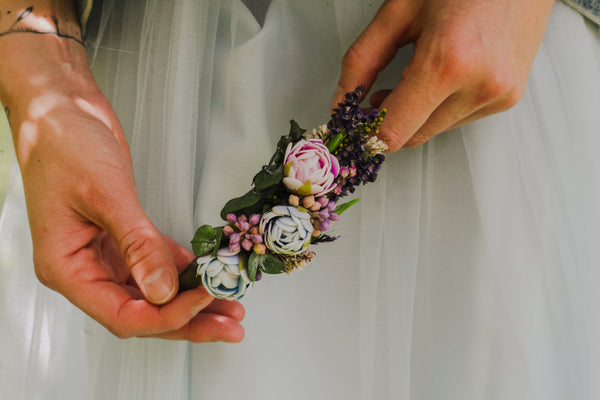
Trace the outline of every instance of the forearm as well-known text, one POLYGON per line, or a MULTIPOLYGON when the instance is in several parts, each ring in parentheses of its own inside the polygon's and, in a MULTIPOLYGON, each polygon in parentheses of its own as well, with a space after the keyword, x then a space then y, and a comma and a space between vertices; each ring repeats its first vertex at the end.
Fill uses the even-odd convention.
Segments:
POLYGON ((101 97, 90 72, 85 49, 82 42, 81 30, 73 1, 41 0, 0 0, 0 101, 9 115, 15 145, 19 159, 23 162, 25 149, 20 145, 23 141, 22 126, 24 122, 29 121, 35 124, 47 114, 49 110, 75 103, 77 99, 83 98, 87 101, 101 97))
POLYGON ((20 109, 23 102, 28 102, 37 95, 54 90, 68 91, 77 88, 84 89, 92 81, 82 40, 81 30, 73 0, 0 0, 0 101, 6 107, 20 109))

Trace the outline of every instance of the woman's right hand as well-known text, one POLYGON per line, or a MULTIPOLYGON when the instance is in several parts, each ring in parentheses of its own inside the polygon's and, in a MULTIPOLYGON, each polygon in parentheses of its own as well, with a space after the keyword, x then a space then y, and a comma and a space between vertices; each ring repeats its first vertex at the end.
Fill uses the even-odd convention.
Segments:
POLYGON ((398 49, 409 43, 415 43, 414 55, 393 88, 375 93, 371 96, 371 105, 376 108, 385 108, 389 111, 378 136, 388 142, 390 152, 405 147, 414 147, 426 142, 437 134, 512 107, 518 102, 524 92, 528 76, 542 39, 554 0, 386 0, 372 21, 348 50, 342 62, 339 86, 332 103, 332 109, 342 100, 344 94, 362 83, 368 92, 382 70, 393 60, 398 49))
POLYGON ((119 337, 148 336, 197 342, 212 341, 239 342, 245 334, 240 322, 245 314, 240 303, 214 300, 204 289, 194 289, 177 295, 179 271, 183 270, 194 257, 188 250, 176 244, 157 230, 142 209, 137 198, 128 146, 120 124, 110 105, 95 85, 88 67, 85 50, 77 40, 51 35, 17 33, 0 37, 0 99, 8 114, 24 185, 34 250, 33 254, 36 274, 42 283, 64 295, 70 301, 119 337))

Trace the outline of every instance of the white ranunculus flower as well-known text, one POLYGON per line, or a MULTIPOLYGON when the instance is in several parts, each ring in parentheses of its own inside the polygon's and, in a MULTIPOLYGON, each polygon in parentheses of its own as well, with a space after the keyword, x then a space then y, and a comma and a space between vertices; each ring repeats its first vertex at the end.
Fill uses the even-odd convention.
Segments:
POLYGON ((266 247, 275 253, 291 255, 302 253, 309 246, 313 229, 309 213, 301 211, 294 207, 290 206, 275 206, 268 212, 263 215, 260 224, 260 232, 263 236, 266 247))
POLYGON ((197 275, 201 277, 202 284, 208 292, 216 298, 232 300, 241 299, 249 290, 251 283, 245 268, 240 268, 238 254, 237 252, 232 252, 227 248, 222 248, 218 250, 216 258, 209 255, 202 256, 196 260, 198 265, 197 271, 197 275))

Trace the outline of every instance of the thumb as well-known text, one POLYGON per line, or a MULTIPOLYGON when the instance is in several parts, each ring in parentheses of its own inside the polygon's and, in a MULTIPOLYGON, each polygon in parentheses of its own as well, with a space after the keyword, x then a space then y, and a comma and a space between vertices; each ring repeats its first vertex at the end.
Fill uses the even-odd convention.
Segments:
POLYGON ((168 302, 176 295, 178 288, 178 275, 174 259, 164 237, 155 227, 144 212, 136 197, 129 204, 120 206, 117 212, 105 216, 103 227, 113 238, 116 242, 120 252, 135 281, 147 300, 155 304, 163 304, 168 302))

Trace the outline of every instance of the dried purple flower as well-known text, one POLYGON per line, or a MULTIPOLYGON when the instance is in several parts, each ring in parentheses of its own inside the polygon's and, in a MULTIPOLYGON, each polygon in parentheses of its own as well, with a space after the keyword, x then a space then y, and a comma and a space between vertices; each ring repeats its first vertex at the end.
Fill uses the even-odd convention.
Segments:
POLYGON ((354 132, 360 123, 361 124, 367 122, 365 114, 359 107, 360 100, 365 89, 362 85, 357 87, 354 91, 346 94, 343 102, 339 103, 337 108, 335 108, 327 127, 330 133, 330 137, 333 137, 345 129, 349 136, 353 136, 354 132))
POLYGON ((340 172, 335 181, 337 185, 333 192, 328 196, 333 200, 346 195, 355 191, 356 186, 375 181, 378 172, 385 158, 381 152, 384 144, 373 135, 376 135, 386 113, 386 110, 378 111, 374 110, 359 124, 355 127, 352 135, 348 134, 341 142, 334 151, 340 165, 340 172))

